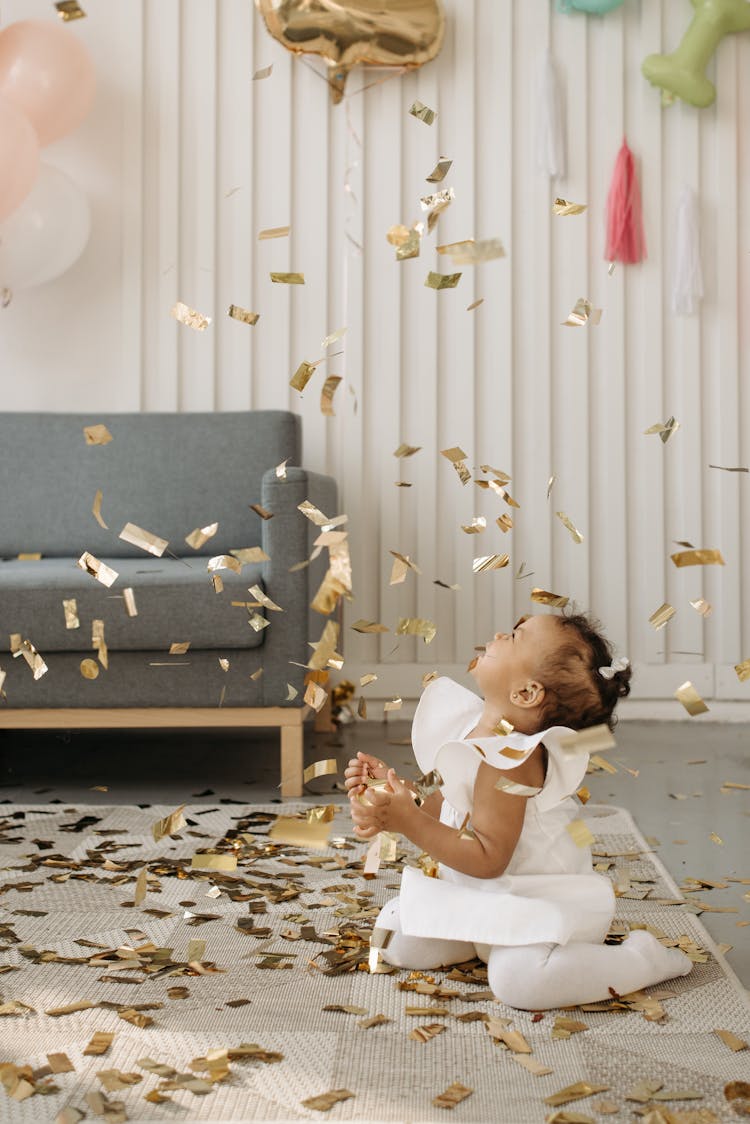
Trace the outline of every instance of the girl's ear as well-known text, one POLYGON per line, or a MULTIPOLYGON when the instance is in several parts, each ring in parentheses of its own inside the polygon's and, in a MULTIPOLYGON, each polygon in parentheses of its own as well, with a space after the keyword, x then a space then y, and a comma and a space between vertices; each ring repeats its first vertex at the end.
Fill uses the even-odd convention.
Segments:
POLYGON ((545 696, 545 689, 543 685, 537 681, 530 681, 522 688, 512 696, 513 700, 517 706, 528 708, 539 705, 543 700, 545 696))

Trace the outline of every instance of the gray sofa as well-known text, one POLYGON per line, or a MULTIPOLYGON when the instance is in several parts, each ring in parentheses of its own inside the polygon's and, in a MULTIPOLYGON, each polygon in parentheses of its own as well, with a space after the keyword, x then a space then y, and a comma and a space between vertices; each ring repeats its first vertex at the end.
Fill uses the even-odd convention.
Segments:
POLYGON ((337 513, 335 481, 297 467, 302 459, 300 418, 280 411, 198 414, 0 414, 0 629, 15 647, 27 640, 26 653, 1 655, 0 727, 280 726, 282 746, 282 793, 301 794, 304 677, 312 640, 319 639, 326 620, 308 607, 325 571, 324 558, 291 573, 289 568, 309 557, 318 529, 297 508, 306 499, 331 517, 337 513), (209 558, 260 546, 270 560, 217 571, 225 588, 217 594, 207 568, 209 558), (161 558, 117 537, 127 522, 169 541, 161 558), (118 574, 109 588, 75 563, 87 551, 118 574), (196 551, 185 542, 187 534, 218 522, 218 532, 196 551), (87 444, 83 427, 104 424, 113 437, 107 444, 87 444), (284 612, 248 607, 256 583, 284 612), (106 669, 92 643, 93 621, 103 621, 106 669), (63 601, 75 600, 79 627, 67 625, 63 601), (94 679, 82 675, 82 660, 96 661, 98 672, 94 679), (256 612, 270 622, 256 632, 247 621, 256 612), (91 512, 99 489, 104 530, 91 512), (169 655, 170 644, 190 641, 186 654, 169 655), (34 671, 34 649, 49 669, 40 675, 34 671), (137 615, 130 615, 123 591, 131 589, 137 615), (255 502, 274 514, 266 520, 249 507, 255 502), (276 466, 286 459, 286 478, 277 476, 276 466), (42 554, 39 560, 19 560, 18 554, 42 554))

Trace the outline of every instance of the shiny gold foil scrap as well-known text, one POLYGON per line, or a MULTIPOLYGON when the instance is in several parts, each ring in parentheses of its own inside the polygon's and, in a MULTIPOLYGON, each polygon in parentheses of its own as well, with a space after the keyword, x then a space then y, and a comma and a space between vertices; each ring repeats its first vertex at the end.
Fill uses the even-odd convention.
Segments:
POLYGON ((204 315, 186 305, 185 303, 178 301, 173 306, 170 311, 172 316, 180 323, 193 329, 199 331, 204 331, 211 323, 211 318, 204 315))
POLYGON ((289 381, 289 385, 301 393, 316 370, 317 364, 303 361, 298 367, 289 381))
POLYGON ((258 235, 258 240, 267 240, 288 237, 291 231, 291 226, 289 225, 272 228, 266 228, 260 231, 258 235))
MULTIPOLYGON (((303 783, 307 784, 312 780, 322 776, 334 775, 338 773, 338 764, 336 759, 323 759, 313 763, 305 768, 303 774, 303 783)), ((312 683, 307 686, 319 686, 312 683)))
POLYGON ((359 619, 349 626, 354 630, 364 634, 371 633, 385 633, 389 631, 388 627, 378 622, 363 620, 365 619, 359 619))
POLYGON ((268 510, 259 503, 249 504, 249 508, 261 517, 265 521, 269 520, 274 517, 274 513, 268 510))
POLYGON ((750 679, 750 659, 747 659, 736 665, 735 666, 735 671, 740 682, 744 682, 750 679))
POLYGON ((367 704, 364 696, 360 696, 357 707, 357 714, 360 719, 366 720, 367 716, 367 704))
POLYGON ((549 479, 547 485, 546 497, 548 501, 549 500, 552 488, 556 480, 556 475, 553 474, 549 479))
POLYGON ((727 472, 738 473, 746 473, 750 472, 749 467, 737 466, 731 466, 731 467, 709 464, 709 468, 727 472))
POLYGON ((384 704, 384 713, 395 711, 401 709, 403 702, 402 698, 396 696, 393 700, 387 700, 384 704))
POLYGON ((397 458, 409 458, 422 450, 423 446, 412 446, 402 442, 394 452, 393 456, 397 458))
POLYGON ((251 311, 235 304, 230 304, 228 311, 228 316, 236 320, 249 325, 255 325, 258 321, 260 317, 259 313, 251 311))
POLYGON ((482 556, 475 558, 472 563, 472 569, 475 574, 503 568, 507 566, 510 560, 508 554, 495 554, 487 556, 482 556))
POLYGON ((511 795, 517 795, 527 797, 533 797, 537 795, 542 791, 541 787, 528 786, 503 777, 494 785, 495 789, 505 792, 511 795))
POLYGON ((193 854, 191 858, 191 869, 226 872, 234 872, 237 868, 237 858, 236 854, 220 854, 202 853, 198 852, 193 854))
POLYGON ((290 458, 287 458, 275 467, 275 473, 277 478, 284 480, 287 478, 286 467, 288 462, 290 458))
POLYGON ((676 691, 674 696, 684 707, 690 716, 696 716, 702 713, 708 712, 709 708, 696 690, 691 681, 685 681, 676 691))
POLYGON ((455 244, 455 248, 448 248, 453 265, 475 265, 506 257, 506 252, 500 239, 496 238, 477 241, 473 240, 455 244))
POLYGON ((432 271, 429 271, 426 279, 424 283, 425 286, 435 290, 453 289, 457 286, 462 275, 460 272, 448 274, 444 274, 432 271))
POLYGON ((719 549, 693 549, 675 553, 670 555, 671 560, 679 568, 695 565, 707 565, 711 564, 724 565, 726 564, 719 549))
POLYGON ((600 1092, 608 1091, 610 1087, 602 1085, 596 1085, 585 1081, 581 1081, 567 1086, 556 1093, 544 1098, 544 1103, 552 1107, 556 1107, 581 1099, 585 1098, 600 1092))
POLYGON ((123 528, 118 537, 122 540, 143 550, 157 557, 161 557, 168 545, 168 541, 129 522, 123 528))
POLYGON ((664 602, 649 618, 649 622, 655 630, 662 630, 675 614, 677 610, 670 604, 664 602))
POLYGON ((55 7, 60 18, 65 22, 75 20, 86 17, 86 13, 81 7, 77 0, 55 0, 55 7))
POLYGON ((304 273, 298 272, 270 272, 270 278, 273 283, 296 285, 305 285, 305 280, 304 273))
POLYGON ((263 668, 261 667, 254 672, 249 675, 250 680, 257 682, 263 675, 263 668))
POLYGON ((337 1104, 352 1098, 356 1095, 345 1088, 331 1090, 322 1094, 307 1098, 300 1102, 304 1107, 318 1111, 328 1111, 337 1104))
POLYGON ((503 717, 500 717, 495 725, 493 732, 500 736, 509 736, 513 733, 515 728, 513 724, 503 717))
POLYGON ((447 1109, 453 1109, 464 1100, 473 1094, 474 1090, 458 1082, 454 1082, 432 1100, 432 1104, 436 1107, 447 1109))
POLYGON ((435 579, 432 583, 442 588, 453 591, 460 591, 462 587, 458 584, 452 584, 446 583, 439 579, 435 579))
POLYGON ((333 399, 337 389, 342 381, 342 377, 335 375, 329 375, 325 380, 324 384, 321 390, 320 406, 320 410, 323 415, 331 417, 335 417, 335 412, 333 406, 333 399))
POLYGON ((138 906, 142 903, 146 896, 147 890, 147 886, 148 866, 143 866, 139 872, 136 879, 136 883, 134 891, 134 905, 138 906))
POLYGON ((487 526, 487 519, 483 516, 474 516, 469 525, 461 525, 461 529, 467 534, 475 534, 483 532, 487 526))
POLYGON ((84 552, 75 564, 102 584, 108 588, 111 587, 119 575, 116 571, 105 564, 88 552, 84 552))
POLYGON ((297 505, 298 510, 307 518, 317 526, 321 527, 326 526, 330 523, 329 518, 309 501, 305 500, 301 504, 297 505))
POLYGON ((448 459, 452 464, 465 462, 467 458, 468 454, 464 452, 461 448, 457 446, 440 451, 440 454, 448 459))
POLYGON ((426 178, 426 182, 431 183, 437 183, 442 182, 453 163, 452 159, 445 157, 440 157, 435 167, 432 171, 426 178))
POLYGON ((152 826, 151 830, 154 841, 158 842, 166 836, 172 836, 178 832, 188 824, 183 815, 185 805, 181 805, 167 816, 155 822, 152 826))
MULTIPOLYGON (((241 565, 270 561, 270 556, 260 547, 250 547, 246 548, 229 550, 232 557, 229 565, 215 568, 228 568, 240 572, 232 563, 232 558, 241 565)), ((217 557, 226 559, 226 555, 217 557)))
POLYGON ((389 584, 398 584, 404 581, 407 572, 411 569, 420 576, 422 572, 419 566, 408 556, 392 550, 388 552, 393 556, 395 560, 393 564, 391 576, 389 584))
POLYGON ((399 261, 411 260, 420 256, 421 244, 421 235, 420 230, 416 228, 412 228, 408 233, 408 237, 396 247, 396 260, 399 261))
POLYGON ((317 713, 321 711, 328 699, 328 694, 323 687, 313 682, 308 683, 302 700, 317 713))
POLYGON ((37 561, 41 560, 42 556, 41 552, 22 552, 17 555, 17 560, 22 561, 37 561))
POLYGON ((321 342, 321 349, 325 350, 333 343, 341 339, 346 335, 348 328, 345 326, 328 334, 321 342))
POLYGON ((99 674, 99 665, 95 660, 88 658, 81 660, 79 667, 81 676, 88 680, 95 680, 99 674))
POLYGON ((428 125, 432 125, 438 113, 433 110, 419 100, 415 100, 409 110, 409 114, 428 125))
POLYGON ((200 549, 217 533, 219 524, 218 522, 199 528, 194 529, 190 534, 185 537, 185 542, 192 548, 196 550, 200 549))
POLYGON ((269 829, 268 838, 275 843, 284 844, 315 850, 322 850, 326 849, 331 829, 331 823, 319 820, 315 821, 279 816, 269 829))
POLYGON ((553 214, 560 216, 566 216, 577 215, 585 212, 587 208, 587 204, 580 204, 567 201, 561 198, 556 198, 553 205, 553 214))
POLYGON ((584 537, 580 531, 575 526, 567 515, 561 511, 556 511, 556 515, 570 533, 574 542, 578 544, 583 543, 584 537))
POLYGON ((63 599, 63 606, 65 618, 65 625, 68 630, 80 628, 80 621, 78 616, 77 603, 76 599, 63 599))
POLYGON ((479 298, 473 302, 467 307, 466 311, 469 312, 473 311, 477 308, 484 303, 485 298, 479 298))
POLYGON ((266 618, 254 611, 248 618, 248 625, 257 633, 270 626, 270 621, 266 618))
POLYGON ((109 530, 108 526, 104 520, 101 513, 101 508, 103 497, 102 489, 96 491, 92 507, 92 514, 102 529, 109 530))
POLYGON ((254 81, 258 81, 266 79, 270 76, 273 70, 273 62, 267 66, 259 69, 254 72, 252 79, 254 81))
POLYGON ((223 592, 224 586, 221 576, 217 573, 212 573, 210 577, 213 589, 216 594, 219 594, 223 592))
POLYGON ((248 592, 263 606, 272 611, 283 612, 284 610, 265 594, 258 584, 249 587, 248 592))
POLYGON ((703 598, 697 598, 699 599, 691 600, 689 603, 697 612, 705 618, 711 615, 713 610, 713 606, 703 598))
POLYGON ((511 516, 507 514, 503 514, 496 519, 496 524, 503 533, 506 533, 513 528, 513 520, 511 516))
POLYGON ((403 245, 408 239, 413 230, 402 224, 394 224, 386 233, 386 240, 393 246, 397 248, 403 245))
POLYGON ((480 467, 481 471, 487 474, 493 474, 497 480, 489 483, 498 483, 501 485, 506 485, 511 482, 512 477, 503 471, 487 464, 482 464, 480 467))
POLYGON ((378 680, 378 676, 372 673, 367 673, 361 676, 359 681, 361 687, 365 687, 378 680))
POLYGON ((586 824, 583 820, 574 820, 566 825, 566 829, 576 846, 581 848, 589 846, 595 841, 593 835, 586 824))
POLYGON ((315 670, 324 670, 328 665, 330 660, 336 656, 336 646, 339 634, 339 624, 334 621, 327 621, 325 625, 319 641, 309 644, 313 649, 313 654, 308 663, 309 668, 315 670))
POLYGON ((578 327, 582 327, 589 323, 593 326, 598 325, 601 319, 602 314, 602 310, 594 308, 590 300, 586 298, 579 298, 574 307, 569 314, 567 320, 562 322, 563 326, 578 327))
POLYGON ((221 570, 229 570, 240 575, 243 562, 245 561, 231 555, 220 555, 209 558, 207 562, 207 573, 213 574, 221 570))
POLYGON ((584 753, 588 754, 605 751, 615 747, 616 743, 613 735, 607 724, 601 724, 589 727, 571 734, 562 736, 559 740, 560 747, 566 756, 584 753))
MULTIPOLYGON (((451 187, 439 191, 419 198, 422 211, 427 212, 432 211, 438 207, 444 208, 452 203, 455 199, 455 190, 451 187)), ((468 244, 474 240, 469 240, 466 242, 453 244, 464 246, 468 244)))
POLYGON ((96 424, 91 426, 85 426, 83 430, 85 441, 87 445, 105 445, 113 440, 112 435, 105 424, 96 424))
POLYGON ((676 430, 680 427, 680 423, 672 416, 663 423, 657 423, 651 426, 644 431, 644 435, 651 435, 658 434, 663 444, 665 444, 676 430))
POLYGON ((189 640, 184 642, 174 642, 170 644, 169 653, 171 655, 185 655, 189 650, 191 642, 189 640))
POLYGON ((424 640, 425 644, 429 644, 434 638, 437 632, 437 627, 432 621, 421 618, 399 618, 395 633, 397 635, 410 635, 420 637, 424 640))
POLYGON ((568 604, 569 600, 568 596, 560 595, 535 587, 532 591, 530 597, 532 601, 542 604, 557 608, 563 608, 568 604))
POLYGON ((32 643, 27 639, 22 638, 19 634, 11 634, 10 641, 10 649, 14 658, 22 656, 33 673, 34 680, 40 679, 48 670, 47 665, 32 643))

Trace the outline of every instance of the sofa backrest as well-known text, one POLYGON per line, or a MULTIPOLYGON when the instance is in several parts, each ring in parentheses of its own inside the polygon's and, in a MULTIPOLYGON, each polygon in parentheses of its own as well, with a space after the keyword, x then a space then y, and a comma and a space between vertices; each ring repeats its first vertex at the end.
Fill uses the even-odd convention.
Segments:
POLYGON ((223 413, 52 414, 0 413, 0 557, 14 557, 19 553, 40 552, 47 557, 79 556, 85 549, 98 557, 148 557, 144 551, 117 538, 127 521, 169 541, 169 549, 179 556, 196 553, 183 540, 195 528, 218 522, 218 533, 198 552, 206 556, 225 553, 234 548, 261 545, 260 518, 248 505, 260 502, 262 474, 287 458, 292 466, 301 463, 301 426, 299 417, 285 410, 223 413), (86 445, 84 427, 102 423, 110 430, 113 440, 105 445, 86 445), (102 490, 101 513, 110 530, 102 530, 91 513, 96 490, 102 490))

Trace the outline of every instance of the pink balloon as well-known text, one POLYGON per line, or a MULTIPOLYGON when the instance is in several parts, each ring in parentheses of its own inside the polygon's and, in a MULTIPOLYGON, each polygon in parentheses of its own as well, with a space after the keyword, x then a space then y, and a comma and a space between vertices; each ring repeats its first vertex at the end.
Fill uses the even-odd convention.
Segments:
POLYGON ((0 221, 13 212, 30 192, 37 175, 39 164, 39 145, 37 135, 32 124, 16 106, 0 96, 0 221))
POLYGON ((89 51, 73 32, 54 22, 43 20, 26 20, 9 24, 0 34, 0 92, 28 117, 37 132, 40 145, 44 146, 74 130, 89 113, 95 89, 95 70, 89 51))

